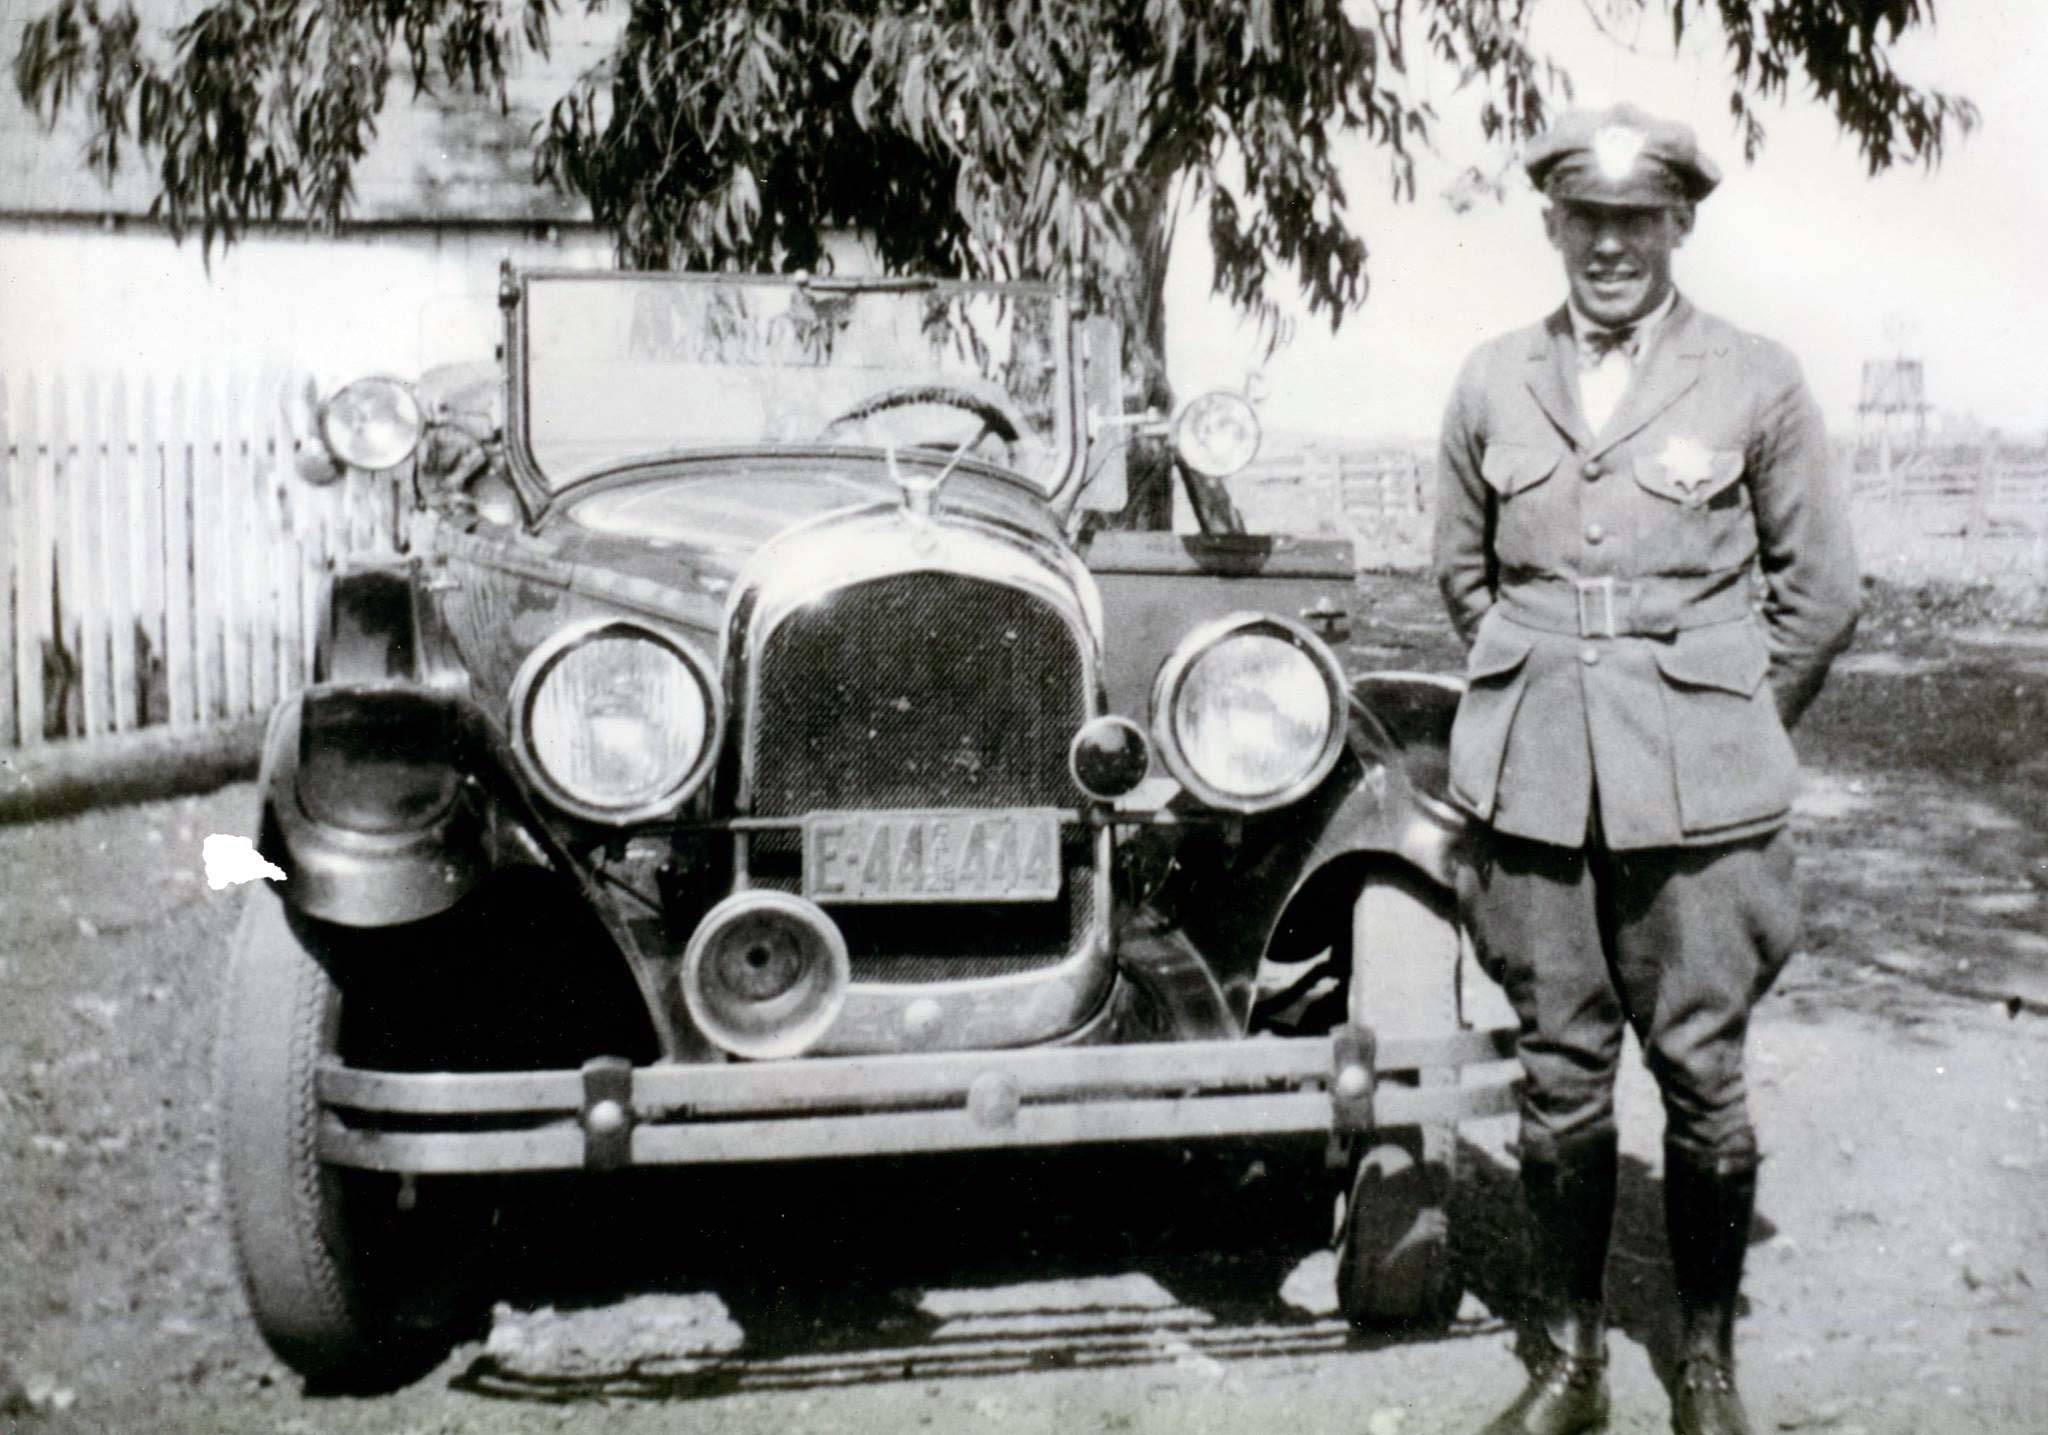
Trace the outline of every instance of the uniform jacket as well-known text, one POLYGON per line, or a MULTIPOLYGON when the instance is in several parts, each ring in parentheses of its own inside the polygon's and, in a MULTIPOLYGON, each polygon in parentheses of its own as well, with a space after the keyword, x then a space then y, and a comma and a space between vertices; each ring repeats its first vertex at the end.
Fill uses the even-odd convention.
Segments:
POLYGON ((1854 630, 1859 586, 1846 509, 1820 412, 1787 350, 1698 311, 1681 297, 1653 332, 1628 388, 1602 432, 1589 433, 1578 402, 1577 353, 1567 310, 1481 347, 1464 366, 1443 425, 1433 566, 1454 622, 1469 645, 1468 686, 1452 733, 1451 793, 1465 810, 1503 832, 1570 847, 1585 843, 1596 804, 1601 841, 1614 849, 1721 842, 1765 831, 1783 823, 1796 790, 1796 761, 1787 734, 1854 630))

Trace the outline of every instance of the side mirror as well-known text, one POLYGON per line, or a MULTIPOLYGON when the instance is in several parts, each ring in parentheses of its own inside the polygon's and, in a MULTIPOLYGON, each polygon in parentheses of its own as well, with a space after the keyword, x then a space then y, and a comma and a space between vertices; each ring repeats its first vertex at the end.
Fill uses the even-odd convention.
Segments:
POLYGON ((319 433, 321 402, 318 380, 311 372, 305 372, 285 381, 279 392, 279 403, 286 430, 292 441, 292 466, 297 478, 311 486, 323 487, 339 481, 344 472, 327 448, 319 433))

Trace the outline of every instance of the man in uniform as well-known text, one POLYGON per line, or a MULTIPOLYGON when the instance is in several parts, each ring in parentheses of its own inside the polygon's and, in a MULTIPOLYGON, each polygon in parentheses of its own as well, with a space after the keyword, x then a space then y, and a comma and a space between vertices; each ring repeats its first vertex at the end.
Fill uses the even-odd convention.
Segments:
POLYGON ((1488 1431, 1563 1434, 1606 1424, 1603 1280, 1617 1179, 1613 1089, 1625 1021, 1635 1029, 1666 1107, 1664 1197, 1682 1325, 1672 1424, 1683 1435, 1750 1430, 1733 1382, 1733 1322, 1760 1158, 1744 1100, 1743 1049, 1751 1004, 1769 988, 1797 936, 1797 898, 1785 832, 1797 767, 1788 734, 1855 627, 1857 578, 1847 519, 1820 413, 1786 350, 1696 310, 1672 288, 1671 259, 1719 176, 1687 128, 1623 107, 1568 113, 1526 153, 1525 169, 1547 199, 1545 230, 1563 260, 1570 299, 1544 322, 1483 345, 1463 368, 1443 428, 1434 569, 1457 629, 1470 645, 1467 686, 1451 741, 1452 792, 1483 838, 1461 896, 1481 958, 1517 1010, 1524 1077, 1519 1154, 1549 1338, 1522 1393, 1488 1431))

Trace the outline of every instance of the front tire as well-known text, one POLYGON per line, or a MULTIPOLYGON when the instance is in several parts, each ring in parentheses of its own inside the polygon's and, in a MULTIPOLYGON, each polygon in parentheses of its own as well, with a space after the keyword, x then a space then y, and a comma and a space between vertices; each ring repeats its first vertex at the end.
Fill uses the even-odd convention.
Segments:
POLYGON ((442 1220, 460 1210, 419 1199, 419 1209, 401 1211, 398 1178, 328 1165, 318 1157, 319 1104, 315 1084, 319 1062, 340 1052, 342 996, 321 960, 324 935, 353 937, 292 916, 266 883, 251 891, 231 945, 224 995, 218 1094, 223 1175, 230 1234, 251 1311, 266 1345, 311 1384, 329 1389, 390 1389, 416 1378, 446 1354, 467 1313, 459 1282, 448 1280, 464 1243, 442 1220))
MULTIPOLYGON (((1453 1256, 1449 1212, 1457 1155, 1457 1129, 1446 1124, 1376 1132, 1352 1156, 1335 1215, 1338 1308, 1353 1326, 1367 1332, 1441 1328, 1454 1319, 1463 1291, 1453 1256)), ((1458 1028, 1455 970, 1460 937, 1449 902, 1423 879, 1405 872, 1386 872, 1369 878, 1354 908, 1352 977, 1348 1000, 1351 1020, 1384 1035, 1438 1035, 1458 1028)), ((1420 1072, 1423 1084, 1457 1080, 1456 1072, 1420 1072)))
POLYGON ((1338 1305, 1352 1327, 1368 1332, 1443 1328, 1454 1318, 1463 1292, 1451 1256, 1446 1172, 1442 1164, 1422 1160, 1413 1141, 1379 1140, 1351 1163, 1351 1178, 1339 1205, 1336 1224, 1338 1305))

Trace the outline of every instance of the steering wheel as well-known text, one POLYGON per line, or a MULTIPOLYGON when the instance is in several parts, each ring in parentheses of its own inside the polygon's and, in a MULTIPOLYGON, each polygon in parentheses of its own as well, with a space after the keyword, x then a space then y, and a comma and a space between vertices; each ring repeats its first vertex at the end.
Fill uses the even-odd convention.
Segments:
POLYGON ((930 404, 956 408, 981 420, 981 428, 964 444, 958 446, 956 452, 969 452, 990 435, 1000 439, 1009 447, 1013 460, 1024 433, 1024 423, 1006 403, 997 397, 954 384, 932 383, 900 386, 869 395, 829 421, 819 435, 821 440, 829 440, 839 428, 894 409, 930 404))

